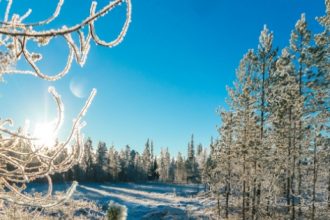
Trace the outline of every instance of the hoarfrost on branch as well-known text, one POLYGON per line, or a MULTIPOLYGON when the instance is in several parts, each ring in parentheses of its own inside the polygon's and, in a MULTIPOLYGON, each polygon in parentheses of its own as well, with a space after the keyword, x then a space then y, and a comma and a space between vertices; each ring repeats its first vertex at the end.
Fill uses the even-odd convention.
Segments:
MULTIPOLYGON (((53 21, 59 16, 64 0, 59 0, 53 13, 48 19, 33 23, 23 22, 33 13, 30 9, 22 15, 14 14, 10 17, 13 0, 8 0, 4 17, 0 24, 0 46, 4 48, 0 53, 0 79, 7 74, 28 74, 49 81, 57 81, 66 75, 70 69, 74 58, 81 67, 85 64, 92 40, 98 45, 109 47, 117 46, 122 41, 127 32, 131 19, 131 0, 117 0, 111 1, 101 9, 97 10, 97 3, 93 1, 90 8, 90 14, 79 24, 69 27, 64 26, 58 29, 47 29, 47 25, 53 21), (69 49, 66 64, 63 70, 53 75, 45 73, 38 67, 38 61, 42 59, 42 54, 36 53, 28 49, 26 45, 30 42, 42 47, 48 44, 57 37, 64 39, 69 49), (122 3, 126 3, 126 19, 119 34, 114 40, 107 42, 98 37, 94 24, 96 20, 104 16, 122 3), (13 66, 22 58, 29 64, 30 69, 20 70, 13 66), (35 27, 41 27, 43 31, 37 31, 35 27), (73 35, 78 35, 77 42, 73 35)), ((0 207, 7 202, 25 206, 33 206, 46 208, 61 204, 67 200, 75 190, 78 183, 74 182, 67 192, 60 198, 52 199, 52 183, 51 174, 65 172, 80 161, 84 152, 82 129, 85 125, 82 119, 89 107, 96 93, 94 88, 82 109, 73 123, 71 131, 66 139, 62 143, 56 138, 62 125, 64 109, 61 97, 54 88, 50 87, 49 92, 53 97, 57 106, 58 112, 57 118, 51 124, 54 143, 50 146, 37 140, 40 138, 30 134, 27 125, 17 130, 9 129, 13 124, 12 119, 0 119, 0 207), (48 192, 44 195, 30 195, 25 193, 26 184, 38 178, 45 178, 48 183, 48 192)))

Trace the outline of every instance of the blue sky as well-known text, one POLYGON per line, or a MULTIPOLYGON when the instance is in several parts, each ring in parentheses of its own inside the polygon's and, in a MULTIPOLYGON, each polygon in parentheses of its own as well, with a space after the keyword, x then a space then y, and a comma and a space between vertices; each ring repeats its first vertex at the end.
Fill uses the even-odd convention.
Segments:
MULTIPOLYGON (((315 31, 320 30, 314 18, 325 14, 324 0, 210 0, 206 1, 190 0, 133 0, 133 14, 131 26, 123 43, 114 48, 106 48, 93 45, 85 66, 82 68, 75 64, 65 78, 56 82, 46 82, 30 76, 5 76, 6 83, 0 83, 0 100, 1 118, 12 117, 17 124, 23 124, 26 118, 38 123, 50 119, 54 116, 54 105, 47 91, 48 86, 54 86, 62 96, 65 105, 66 121, 63 133, 64 137, 72 120, 83 105, 89 90, 97 87, 98 93, 85 118, 88 124, 84 131, 85 135, 91 137, 95 147, 100 139, 109 145, 113 144, 119 148, 127 144, 141 152, 148 137, 153 139, 157 153, 163 147, 169 147, 170 151, 175 154, 179 151, 185 152, 191 134, 195 134, 195 142, 208 146, 211 136, 217 137, 216 127, 221 122, 215 110, 220 106, 225 106, 226 91, 224 86, 231 85, 235 77, 235 69, 244 53, 250 48, 256 48, 260 31, 265 23, 275 34, 275 45, 281 48, 288 44, 290 33, 301 13, 305 12, 311 28, 315 31), (70 85, 81 90, 78 98, 70 89, 70 85)), ((91 1, 66 0, 60 18, 48 27, 57 27, 76 24, 88 15, 91 1)), ((63 41, 57 39, 46 48, 39 49, 45 57, 41 64, 43 70, 52 74, 64 66, 64 59, 67 49, 63 41)), ((57 1, 15 0, 12 10, 21 14, 30 7, 33 11, 29 22, 47 17, 55 7, 57 1)), ((99 35, 105 39, 110 39, 117 34, 123 22, 125 9, 124 4, 96 23, 99 35)), ((0 1, 1 17, 6 1, 0 1)), ((98 9, 108 1, 100 0, 98 9)), ((24 63, 19 63, 18 67, 25 67, 24 63)))

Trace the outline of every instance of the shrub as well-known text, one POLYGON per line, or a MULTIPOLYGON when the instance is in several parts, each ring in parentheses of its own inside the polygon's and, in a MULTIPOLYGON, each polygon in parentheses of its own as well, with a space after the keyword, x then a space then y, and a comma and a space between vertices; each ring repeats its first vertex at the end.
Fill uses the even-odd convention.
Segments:
POLYGON ((127 210, 126 206, 123 206, 113 202, 114 201, 110 201, 109 206, 107 212, 107 219, 110 220, 126 220, 127 216, 127 210))

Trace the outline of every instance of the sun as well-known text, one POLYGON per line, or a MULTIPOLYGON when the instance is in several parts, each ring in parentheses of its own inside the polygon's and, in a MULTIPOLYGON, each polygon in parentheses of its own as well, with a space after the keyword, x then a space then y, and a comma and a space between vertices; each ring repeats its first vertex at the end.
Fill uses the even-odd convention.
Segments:
POLYGON ((54 127, 53 123, 37 123, 34 132, 33 137, 36 138, 35 144, 41 146, 47 147, 50 148, 54 146, 56 142, 55 139, 56 139, 56 135, 54 131, 54 127))

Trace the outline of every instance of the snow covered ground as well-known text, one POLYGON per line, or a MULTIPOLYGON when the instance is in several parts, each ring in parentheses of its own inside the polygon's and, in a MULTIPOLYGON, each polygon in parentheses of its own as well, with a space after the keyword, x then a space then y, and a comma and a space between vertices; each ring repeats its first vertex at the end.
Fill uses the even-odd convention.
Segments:
MULTIPOLYGON (((111 200, 127 207, 128 211, 128 220, 143 219, 157 220, 160 219, 209 219, 205 217, 205 206, 207 203, 199 197, 195 196, 202 191, 202 186, 194 185, 179 185, 155 183, 137 184, 133 183, 107 184, 83 183, 78 186, 73 198, 92 200, 100 204, 108 204, 111 200)), ((54 184, 54 190, 64 190, 70 185, 62 184, 54 184)), ((33 186, 40 191, 40 186, 33 186)))

